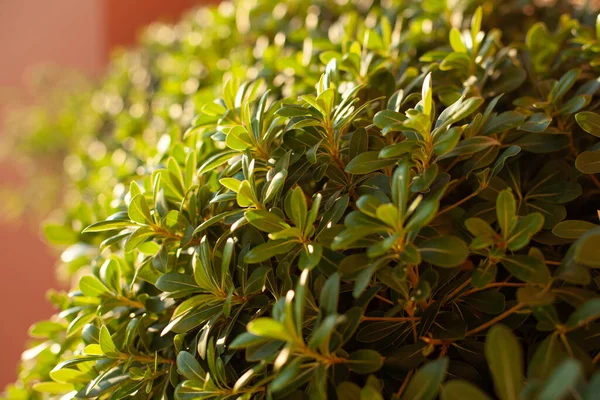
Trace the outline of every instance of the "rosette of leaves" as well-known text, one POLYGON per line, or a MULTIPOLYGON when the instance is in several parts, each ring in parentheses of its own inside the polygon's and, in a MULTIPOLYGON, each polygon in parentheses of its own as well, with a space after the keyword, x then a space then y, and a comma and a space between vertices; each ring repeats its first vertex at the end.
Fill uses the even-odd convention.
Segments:
POLYGON ((142 48, 118 58, 106 82, 88 96, 97 109, 102 98, 104 123, 71 151, 66 163, 79 204, 64 207, 65 220, 45 226, 48 239, 63 246, 62 263, 73 273, 73 290, 51 296, 60 313, 31 327, 32 347, 24 355, 19 380, 6 391, 9 398, 328 399, 595 399, 600 386, 599 298, 600 236, 597 199, 600 189, 596 168, 599 85, 590 42, 597 29, 586 24, 590 15, 562 7, 521 9, 521 3, 466 2, 453 6, 440 2, 362 2, 303 4, 295 2, 223 3, 218 9, 198 11, 172 29, 164 26, 151 29, 142 48))

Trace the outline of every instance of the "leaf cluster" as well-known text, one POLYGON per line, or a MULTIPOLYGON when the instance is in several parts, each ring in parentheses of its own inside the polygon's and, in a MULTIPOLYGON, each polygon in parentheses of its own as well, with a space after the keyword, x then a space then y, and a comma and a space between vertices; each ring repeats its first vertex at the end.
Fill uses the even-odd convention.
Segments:
POLYGON ((18 381, 5 392, 10 399, 76 398, 125 399, 437 399, 595 399, 600 388, 600 296, 600 225, 598 219, 600 180, 599 24, 589 22, 594 16, 563 3, 547 8, 517 1, 410 2, 269 1, 242 1, 196 10, 175 26, 157 25, 147 29, 140 48, 116 57, 107 75, 76 109, 62 110, 95 122, 91 131, 63 130, 65 145, 68 194, 62 201, 62 220, 44 225, 47 239, 62 248, 61 267, 73 279, 72 291, 51 296, 60 313, 31 327, 32 347, 24 355, 18 381))

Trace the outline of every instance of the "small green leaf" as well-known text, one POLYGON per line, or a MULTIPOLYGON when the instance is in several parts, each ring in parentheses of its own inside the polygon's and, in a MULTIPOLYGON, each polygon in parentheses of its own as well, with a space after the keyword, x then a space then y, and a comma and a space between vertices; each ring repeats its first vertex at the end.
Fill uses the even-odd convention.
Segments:
POLYGON ((186 378, 192 380, 201 381, 205 381, 206 374, 194 356, 188 352, 182 350, 177 356, 177 360, 176 360, 178 371, 186 378))
POLYGON ((588 323, 600 317, 600 298, 595 298, 587 301, 582 305, 574 312, 570 316, 568 320, 566 325, 571 328, 579 326, 582 324, 588 323))
POLYGON ((105 325, 100 328, 99 343, 103 353, 108 356, 115 356, 119 354, 119 352, 115 345, 109 332, 105 325))
POLYGON ((519 126, 519 130, 536 133, 543 132, 547 129, 552 120, 553 119, 543 112, 538 112, 540 113, 535 113, 530 116, 527 121, 519 126))
POLYGON ((278 373, 269 386, 271 391, 276 393, 284 390, 289 387, 293 387, 304 382, 309 379, 312 369, 310 368, 306 368, 302 371, 300 370, 301 366, 304 361, 303 357, 298 357, 291 362, 286 364, 278 373))
POLYGON ((340 278, 339 273, 336 272, 329 277, 326 281, 322 288, 319 298, 319 307, 325 315, 333 314, 337 312, 340 290, 340 278))
POLYGON ((455 148, 459 142, 461 138, 463 131, 463 127, 451 127, 446 131, 439 134, 435 136, 433 150, 436 155, 441 156, 449 152, 455 148))
POLYGON ((440 70, 445 71, 449 71, 454 70, 463 71, 471 69, 472 62, 468 55, 464 53, 458 53, 454 52, 449 54, 444 58, 440 64, 440 70))
POLYGON ((586 221, 574 220, 567 220, 559 223, 552 228, 552 233, 562 238, 573 239, 578 239, 590 230, 599 226, 586 221))
POLYGON ((239 190, 236 197, 237 202, 240 207, 247 207, 258 204, 258 201, 252 188, 249 181, 245 180, 241 182, 239 190))
POLYGON ((422 103, 423 113, 428 116, 430 116, 432 111, 432 99, 433 93, 432 88, 431 77, 431 73, 428 73, 425 77, 422 87, 422 103))
POLYGON ((287 170, 283 170, 276 173, 271 180, 266 190, 264 200, 264 204, 274 199, 276 195, 280 192, 283 187, 285 180, 287 176, 287 170))
POLYGON ((492 399, 483 392, 483 391, 469 382, 457 380, 453 380, 443 385, 441 392, 441 400, 490 400, 492 399))
POLYGON ((474 236, 488 236, 492 237, 497 233, 493 229, 489 224, 489 223, 482 219, 477 217, 473 217, 466 220, 465 222, 465 226, 470 233, 474 236))
POLYGON ((339 384, 336 388, 336 394, 338 399, 351 400, 361 400, 361 388, 357 384, 350 382, 346 381, 339 384))
POLYGON ((504 239, 507 239, 511 233, 513 228, 516 221, 516 203, 513 195, 510 190, 503 190, 498 196, 496 202, 496 211, 498 223, 502 231, 504 239))
POLYGON ((101 221, 93 224, 85 228, 82 233, 100 232, 126 228, 132 226, 136 226, 130 222, 132 221, 126 220, 127 221, 119 220, 108 220, 104 221, 101 221))
MULTIPOLYGON (((380 150, 378 156, 380 159, 384 159, 397 158, 409 153, 410 153, 421 146, 419 142, 415 140, 409 139, 402 140, 403 141, 389 145, 380 150)), ((360 157, 360 154, 356 157, 355 158, 360 157)))
POLYGON ((583 371, 580 363, 573 359, 565 359, 553 372, 548 378, 537 398, 540 400, 559 400, 567 398, 570 393, 574 393, 579 382, 583 381, 583 371))
POLYGON ((221 178, 219 181, 220 184, 236 193, 240 192, 240 186, 241 188, 242 181, 239 180, 234 178, 221 178))
POLYGON ((498 175, 503 169, 507 159, 515 156, 520 153, 521 149, 519 146, 514 146, 514 145, 505 149, 503 153, 496 160, 493 165, 491 173, 491 177, 498 175))
POLYGON ((397 227, 398 223, 400 222, 399 217, 399 212, 397 207, 390 203, 386 203, 381 205, 377 207, 376 212, 376 217, 381 221, 394 228, 397 227))
POLYGON ((485 343, 485 354, 492 376, 496 393, 501 400, 520 400, 519 394, 524 384, 523 369, 523 358, 521 346, 511 330, 503 325, 498 324, 491 327, 487 335, 485 343))
POLYGON ((240 125, 236 125, 227 133, 226 144, 231 149, 239 151, 243 151, 248 148, 252 146, 252 140, 246 129, 240 125))
POLYGON ((174 273, 168 273, 160 276, 156 282, 156 287, 161 290, 167 292, 188 291, 193 290, 197 290, 198 286, 192 276, 186 274, 174 273))
POLYGON ((240 154, 236 151, 232 150, 230 151, 225 151, 215 154, 207 159, 199 168, 197 172, 198 174, 202 174, 210 171, 220 166, 228 161, 232 158, 234 154, 240 154))
POLYGON ((592 112, 584 111, 586 112, 579 112, 575 117, 577 122, 582 129, 587 132, 597 137, 600 137, 600 115, 596 113, 592 112))
POLYGON ((436 266, 451 268, 461 265, 466 259, 469 253, 467 245, 460 239, 454 236, 443 236, 426 240, 418 245, 419 251, 423 259, 424 260, 436 266))
POLYGON ((476 137, 465 139, 459 142, 452 150, 447 152, 441 156, 436 159, 436 162, 452 157, 463 156, 474 154, 480 152, 489 148, 500 144, 497 140, 492 137, 482 136, 476 136, 476 137))
POLYGON ((458 53, 467 53, 467 49, 465 45, 462 40, 460 31, 457 28, 453 27, 450 32, 450 44, 453 50, 458 53))
POLYGON ((586 174, 600 174, 600 150, 596 150, 594 151, 584 151, 579 154, 576 159, 575 164, 578 170, 586 174))
POLYGON ((592 268, 600 268, 600 257, 598 257, 598 249, 600 249, 600 228, 595 228, 590 230, 580 237, 574 245, 574 257, 577 263, 592 268))
POLYGON ((521 249, 527 245, 532 237, 542 229, 544 222, 544 217, 539 213, 535 212, 518 219, 518 221, 510 235, 508 242, 508 249, 512 251, 516 251, 521 249))
POLYGON ((564 97, 564 96, 575 83, 581 71, 580 69, 571 69, 561 77, 559 81, 555 83, 548 97, 548 101, 552 103, 556 103, 564 97))
POLYGON ((307 202, 304 193, 300 187, 296 187, 287 195, 285 199, 284 206, 286 214, 298 228, 302 231, 304 230, 308 210, 307 209, 307 202))
POLYGON ((323 251, 323 247, 319 244, 314 242, 306 245, 302 250, 300 254, 298 267, 302 270, 307 269, 312 269, 318 264, 321 259, 323 251))
POLYGON ((74 385, 70 383, 62 383, 47 381, 49 382, 39 382, 34 384, 32 389, 37 392, 51 394, 56 394, 54 395, 62 394, 70 392, 74 390, 74 385))
POLYGON ((541 287, 528 285, 528 286, 518 288, 517 293, 517 300, 521 303, 530 306, 542 306, 550 304, 554 302, 555 298, 554 294, 552 292, 548 291, 541 287))
POLYGON ((287 253, 294 249, 299 244, 295 241, 284 239, 280 239, 278 240, 270 240, 251 249, 244 258, 244 261, 249 264, 259 263, 267 260, 275 256, 275 255, 287 253))
POLYGON ((377 113, 374 118, 373 122, 378 128, 382 129, 382 134, 385 135, 389 132, 396 131, 400 131, 404 129, 403 122, 407 119, 404 115, 398 112, 390 110, 382 110, 377 113))
POLYGON ((465 100, 461 98, 443 111, 439 116, 435 126, 435 130, 440 130, 459 121, 475 112, 484 101, 484 99, 480 97, 472 97, 465 100))
POLYGON ((284 229, 289 228, 289 226, 284 220, 274 213, 264 210, 250 210, 245 212, 245 217, 251 225, 264 232, 272 233, 280 231, 284 229))
POLYGON ((513 275, 518 279, 525 282, 539 284, 546 284, 550 278, 550 273, 543 260, 527 255, 513 255, 509 256, 503 257, 501 261, 502 265, 513 275))
POLYGON ((331 338, 334 329, 338 322, 338 315, 334 314, 327 316, 313 331, 308 342, 309 349, 315 349, 324 344, 328 343, 331 338))
POLYGON ((269 318, 257 318, 257 319, 250 321, 247 326, 247 331, 252 334, 256 336, 263 337, 271 339, 287 341, 293 341, 293 337, 291 333, 286 330, 285 326, 281 323, 273 319, 269 318))
POLYGON ((481 25, 483 16, 483 8, 480 6, 478 6, 471 19, 471 38, 473 45, 473 53, 476 54, 477 52, 477 45, 478 35, 481 29, 481 25))
POLYGON ((113 295, 110 289, 96 277, 92 275, 85 275, 80 279, 79 283, 79 287, 82 293, 86 296, 95 297, 99 297, 103 295, 113 295))
POLYGON ((128 207, 128 214, 131 220, 135 222, 143 225, 152 224, 152 219, 149 207, 147 202, 145 198, 142 194, 137 194, 131 201, 128 207))
POLYGON ((350 370, 357 373, 362 374, 369 374, 375 372, 379 370, 383 364, 383 358, 377 351, 368 349, 363 349, 352 352, 347 359, 345 363, 350 370))
POLYGON ((364 153, 360 154, 349 162, 345 168, 346 172, 358 175, 370 173, 381 169, 394 164, 396 160, 384 159, 379 159, 379 151, 369 151, 364 153))
POLYGON ((425 365, 418 369, 407 385, 406 389, 401 398, 401 400, 433 400, 436 398, 446 374, 448 366, 448 358, 443 358, 428 362, 425 365))
MULTIPOLYGON (((597 396, 600 391, 600 371, 596 371, 590 379, 586 389, 585 390, 583 396, 583 400, 594 400, 597 396)), ((598 24, 597 32, 599 33, 597 35, 600 40, 600 24, 598 24)))

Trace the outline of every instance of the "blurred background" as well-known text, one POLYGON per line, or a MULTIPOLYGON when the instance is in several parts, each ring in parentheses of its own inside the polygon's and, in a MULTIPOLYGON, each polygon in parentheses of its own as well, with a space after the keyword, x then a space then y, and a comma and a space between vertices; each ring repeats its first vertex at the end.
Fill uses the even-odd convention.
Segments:
MULTIPOLYGON (((4 121, 14 108, 40 101, 40 92, 33 89, 32 83, 56 73, 69 76, 71 83, 79 77, 99 77, 115 49, 133 45, 141 29, 153 21, 174 22, 185 11, 197 5, 217 2, 214 0, 0 0, 0 135, 4 134, 2 127, 4 121)), ((48 288, 60 289, 61 285, 56 278, 55 268, 58 252, 53 250, 42 240, 39 225, 42 216, 25 212, 17 220, 0 219, 0 296, 3 311, 0 326, 0 389, 16 378, 18 360, 27 340, 27 330, 33 322, 49 317, 54 311, 45 299, 48 288)), ((0 163, 0 186, 19 184, 23 173, 13 164, 0 163)), ((0 207, 4 207, 9 200, 0 195, 0 207)), ((50 164, 47 168, 62 168, 50 164)))

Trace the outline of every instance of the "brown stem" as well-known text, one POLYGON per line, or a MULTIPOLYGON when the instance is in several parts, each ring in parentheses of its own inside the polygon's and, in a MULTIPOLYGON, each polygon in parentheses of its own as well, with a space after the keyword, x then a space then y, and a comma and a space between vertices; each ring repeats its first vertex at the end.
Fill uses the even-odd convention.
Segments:
POLYGON ((451 210, 467 201, 476 196, 480 193, 482 189, 477 189, 477 190, 466 197, 447 207, 438 212, 437 216, 441 215, 451 210))
MULTIPOLYGON (((411 323, 411 328, 412 330, 414 343, 417 343, 418 341, 418 336, 416 322, 414 319, 410 321, 411 323)), ((414 310, 411 306, 411 308, 407 310, 411 318, 414 318, 414 310)))
POLYGON ((382 301, 391 305, 395 305, 395 303, 394 302, 390 300, 385 297, 378 294, 376 294, 375 297, 382 301))
POLYGON ((362 316, 361 319, 363 321, 382 321, 397 322, 420 321, 422 317, 370 317, 362 316))
POLYGON ((559 336, 565 347, 570 357, 575 358, 574 354, 568 341, 565 334, 561 333, 559 336))
POLYGON ((444 304, 450 299, 457 295, 458 293, 471 283, 471 278, 469 278, 458 287, 449 294, 443 299, 441 304, 443 305, 444 304))
POLYGON ((345 358, 334 356, 336 355, 323 355, 316 352, 304 345, 303 345, 298 349, 300 354, 308 356, 313 358, 327 365, 338 364, 345 362, 345 358))
POLYGON ((470 336, 474 334, 478 333, 484 330, 514 313, 524 307, 524 304, 520 303, 506 311, 489 321, 473 329, 466 332, 465 336, 470 336))
POLYGON ((458 297, 464 297, 477 292, 496 287, 522 287, 527 285, 524 283, 499 282, 496 282, 487 285, 481 288, 474 288, 460 294, 458 297))
POLYGON ((400 398, 402 394, 406 388, 414 372, 414 370, 411 370, 404 379, 402 384, 400 388, 397 393, 397 398, 400 398))
POLYGON ((588 175, 595 185, 599 188, 600 188, 600 181, 595 175, 591 174, 588 175))

